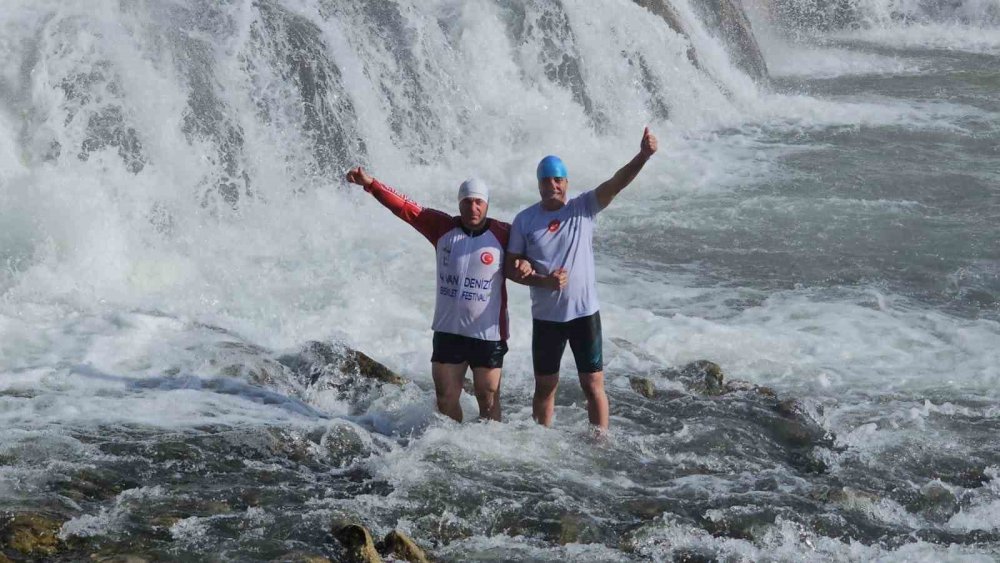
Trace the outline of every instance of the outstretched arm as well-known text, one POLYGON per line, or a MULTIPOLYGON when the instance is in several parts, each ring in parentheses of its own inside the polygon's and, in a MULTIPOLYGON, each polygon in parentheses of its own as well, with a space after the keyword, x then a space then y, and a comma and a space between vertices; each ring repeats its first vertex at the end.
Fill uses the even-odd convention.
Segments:
POLYGON ((658 143, 657 139, 649 130, 648 125, 644 130, 639 153, 628 163, 620 169, 609 179, 596 188, 595 192, 600 209, 606 208, 617 195, 634 180, 650 157, 656 152, 658 143))
POLYGON ((559 290, 567 286, 568 276, 566 269, 558 269, 548 276, 539 274, 534 271, 530 263, 523 255, 509 252, 505 254, 504 272, 507 279, 523 285, 547 288, 551 290, 559 290))
POLYGON ((432 244, 436 244, 438 238, 454 226, 454 222, 451 216, 437 210, 425 208, 390 187, 383 184, 365 172, 362 167, 356 167, 347 172, 346 178, 348 182, 362 186, 365 190, 373 195, 380 203, 391 211, 398 217, 408 223, 427 238, 432 244))

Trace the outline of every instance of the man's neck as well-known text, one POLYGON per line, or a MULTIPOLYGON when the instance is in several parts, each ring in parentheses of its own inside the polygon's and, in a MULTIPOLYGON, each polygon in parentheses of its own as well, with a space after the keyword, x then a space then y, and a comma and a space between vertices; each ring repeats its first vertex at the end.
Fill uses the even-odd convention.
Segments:
POLYGON ((555 199, 549 199, 541 201, 541 206, 544 210, 549 211, 556 211, 560 209, 566 205, 566 201, 555 199))
POLYGON ((485 218, 479 226, 471 227, 460 221, 461 228, 466 235, 473 237, 475 237, 482 234, 488 230, 490 218, 485 218))

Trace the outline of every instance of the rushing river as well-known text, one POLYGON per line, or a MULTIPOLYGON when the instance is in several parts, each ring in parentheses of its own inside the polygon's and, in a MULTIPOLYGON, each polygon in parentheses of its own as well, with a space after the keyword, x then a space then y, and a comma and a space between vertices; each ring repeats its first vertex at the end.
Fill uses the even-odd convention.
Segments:
MULTIPOLYGON (((571 561, 770 560, 992 561, 1000 555, 1000 9, 998 0, 829 2, 746 3, 769 78, 738 64, 702 1, 644 2, 672 6, 680 32, 657 13, 627 0, 144 0, 124 1, 4 0, 0 26, 0 514, 37 513, 62 521, 57 561, 125 552, 151 560, 262 561, 344 556, 329 527, 336 521, 360 521, 379 536, 397 528, 444 561, 571 561), (509 286, 512 335, 502 385, 503 424, 455 423, 436 414, 429 367, 435 260, 427 241, 341 177, 356 164, 424 204, 457 213, 454 195, 461 180, 474 173, 492 186, 491 216, 506 220, 538 198, 532 173, 539 157, 555 152, 566 160, 575 194, 599 184, 635 154, 647 123, 660 138, 660 150, 634 183, 601 214, 595 239, 612 431, 609 441, 593 442, 569 353, 551 430, 531 422, 530 303, 526 287, 509 286), (361 350, 409 380, 404 386, 362 384, 300 367, 344 346, 361 350), (718 363, 727 376, 775 391, 705 394, 669 371, 701 358, 718 363), (658 396, 646 399, 630 385, 633 377, 649 378, 658 396)), ((465 395, 466 420, 476 418, 475 400, 465 395)))

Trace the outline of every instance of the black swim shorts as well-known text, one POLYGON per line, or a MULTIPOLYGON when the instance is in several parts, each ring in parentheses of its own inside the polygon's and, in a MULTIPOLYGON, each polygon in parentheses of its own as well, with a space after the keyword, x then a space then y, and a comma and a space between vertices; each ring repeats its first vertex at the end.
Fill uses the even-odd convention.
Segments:
POLYGON ((597 312, 592 315, 578 318, 565 322, 556 322, 533 319, 532 352, 535 375, 550 375, 559 373, 561 359, 568 341, 574 356, 578 373, 591 373, 603 371, 602 336, 600 314, 597 312))
POLYGON ((484 340, 448 333, 435 331, 433 337, 433 351, 431 361, 440 363, 453 364, 468 363, 470 367, 475 368, 483 367, 490 368, 501 368, 503 364, 503 358, 508 350, 505 340, 494 341, 484 340))

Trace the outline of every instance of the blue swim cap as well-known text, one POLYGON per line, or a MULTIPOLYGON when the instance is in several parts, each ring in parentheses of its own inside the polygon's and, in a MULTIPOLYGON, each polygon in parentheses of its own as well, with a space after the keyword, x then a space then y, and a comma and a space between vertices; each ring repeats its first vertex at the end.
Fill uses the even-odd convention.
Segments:
POLYGON ((536 173, 538 181, 551 177, 560 178, 564 178, 568 177, 568 171, 563 161, 558 156, 550 155, 545 157, 539 162, 536 173))

